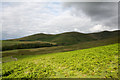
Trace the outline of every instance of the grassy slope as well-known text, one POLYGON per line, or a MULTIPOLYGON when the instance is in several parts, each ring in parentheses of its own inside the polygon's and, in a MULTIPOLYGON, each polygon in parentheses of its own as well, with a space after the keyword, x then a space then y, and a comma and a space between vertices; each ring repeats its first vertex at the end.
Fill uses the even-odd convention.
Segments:
POLYGON ((55 42, 60 45, 68 45, 75 44, 80 42, 84 42, 96 40, 97 39, 95 39, 91 37, 87 34, 80 33, 76 32, 69 32, 60 34, 58 35, 60 36, 56 35, 59 36, 55 38, 51 41, 54 42, 55 42))
POLYGON ((91 33, 90 35, 95 38, 99 40, 104 39, 106 39, 112 37, 112 38, 116 36, 118 36, 118 35, 120 31, 120 30, 115 30, 117 31, 106 31, 94 33, 91 33))
POLYGON ((57 37, 55 35, 47 34, 39 33, 41 34, 35 34, 30 36, 22 37, 24 38, 12 39, 14 40, 27 41, 50 41, 55 37, 57 37))
POLYGON ((49 47, 40 48, 30 49, 23 49, 15 50, 5 51, 1 52, 4 54, 2 54, 3 58, 4 56, 19 55, 35 55, 42 54, 51 53, 62 52, 76 50, 80 49, 84 49, 94 47, 107 45, 111 44, 118 43, 118 38, 111 38, 107 39, 95 41, 87 42, 80 43, 73 45, 67 46, 63 46, 49 47))
MULTIPOLYGON (((107 39, 109 39, 113 41, 113 40, 109 38, 113 38, 113 39, 117 37, 119 35, 117 35, 119 31, 107 32, 109 31, 105 31, 103 32, 94 33, 86 34, 75 32, 69 32, 55 35, 45 34, 37 34, 21 38, 17 39, 2 41, 2 46, 3 51, 7 50, 20 49, 36 48, 38 48, 38 44, 40 44, 42 47, 43 43, 44 45, 48 45, 44 43, 46 43, 46 41, 50 41, 48 43, 52 44, 54 47, 54 44, 56 44, 60 46, 60 45, 65 46, 63 45, 68 45, 81 44, 76 46, 80 49, 85 47, 81 47, 79 48, 79 46, 81 46, 88 45, 92 43, 91 48, 93 45, 93 47, 97 45, 92 42, 96 41, 98 42, 103 41, 104 44, 104 40, 106 41, 105 39, 109 40, 107 39), (89 44, 86 44, 87 43, 89 44), (23 46, 24 45, 26 46, 23 46)), ((0 48, 1 50, 1 45, 0 48)), ((70 47, 72 46, 68 46, 70 47)), ((74 46, 73 47, 74 49, 74 46)))
MULTIPOLYGON (((3 63, 3 77, 8 78, 30 78, 37 77, 35 78, 46 77, 52 77, 62 78, 66 77, 85 78, 117 78, 118 68, 118 44, 115 44, 106 46, 99 47, 86 49, 73 51, 57 53, 42 55, 31 55, 25 56, 27 55, 21 56, 13 56, 18 58, 18 61, 13 61, 5 63, 3 63)), ((8 57, 6 57, 7 60, 7 58, 11 59, 8 57)))
POLYGON ((66 45, 75 44, 79 42, 84 42, 88 41, 97 40, 91 37, 86 34, 84 34, 76 32, 66 32, 68 33, 57 34, 57 35, 43 34, 37 34, 25 37, 17 39, 14 40, 27 41, 43 41, 54 42, 60 45, 66 45))
MULTIPOLYGON (((25 46, 29 48, 26 48, 27 49, 32 48, 36 47, 34 46, 39 44, 39 46, 42 45, 40 46, 45 45, 46 45, 46 48, 48 44, 49 46, 51 43, 51 46, 55 46, 57 44, 55 43, 48 42, 34 41, 2 41, 2 46, 1 45, 0 48, 2 47, 3 52, 4 51, 10 50, 19 49, 18 47, 22 46, 21 50, 22 49, 26 49, 25 48, 25 46), (31 45, 31 46, 30 47, 30 45, 31 45), (11 49, 9 49, 9 48, 10 48, 11 49)), ((37 46, 37 48, 38 48, 38 47, 37 46)))
POLYGON ((36 41, 2 41, 2 46, 9 46, 18 44, 23 43, 25 44, 30 43, 50 43, 48 42, 36 41))
POLYGON ((97 40, 105 39, 112 38, 118 36, 118 32, 120 31, 102 31, 104 32, 92 33, 87 34, 76 32, 68 32, 54 35, 48 34, 37 34, 21 38, 17 39, 12 39, 14 40, 29 41, 45 41, 58 43, 60 45, 68 45, 75 44, 81 42, 81 43, 84 42, 92 41, 97 40))

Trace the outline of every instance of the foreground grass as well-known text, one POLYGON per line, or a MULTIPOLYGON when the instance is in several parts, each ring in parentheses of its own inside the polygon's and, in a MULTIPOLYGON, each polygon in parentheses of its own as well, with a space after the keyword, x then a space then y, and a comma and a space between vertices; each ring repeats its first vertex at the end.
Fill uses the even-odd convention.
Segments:
MULTIPOLYGON (((56 53, 40 55, 35 55, 13 56, 19 59, 16 61, 12 61, 11 59, 11 62, 3 63, 2 68, 3 73, 2 74, 3 78, 66 78, 64 77, 69 78, 67 77, 72 78, 118 78, 117 73, 118 75, 118 44, 115 44, 111 45, 105 46, 93 48, 80 50, 66 52, 56 53)), ((7 57, 6 57, 2 59, 7 59, 7 57)))

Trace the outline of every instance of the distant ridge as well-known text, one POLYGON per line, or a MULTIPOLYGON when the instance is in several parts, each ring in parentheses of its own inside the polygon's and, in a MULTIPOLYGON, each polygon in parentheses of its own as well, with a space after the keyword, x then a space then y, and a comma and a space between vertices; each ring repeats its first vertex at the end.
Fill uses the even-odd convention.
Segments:
POLYGON ((10 40, 25 41, 41 41, 50 42, 54 42, 58 44, 59 45, 69 45, 76 44, 82 42, 80 43, 85 42, 93 41, 107 39, 111 38, 118 37, 118 35, 120 31, 120 30, 115 30, 117 31, 105 31, 93 33, 89 33, 85 34, 87 33, 72 32, 67 32, 59 34, 54 35, 52 34, 45 34, 41 33, 28 36, 16 39, 12 39, 10 40))

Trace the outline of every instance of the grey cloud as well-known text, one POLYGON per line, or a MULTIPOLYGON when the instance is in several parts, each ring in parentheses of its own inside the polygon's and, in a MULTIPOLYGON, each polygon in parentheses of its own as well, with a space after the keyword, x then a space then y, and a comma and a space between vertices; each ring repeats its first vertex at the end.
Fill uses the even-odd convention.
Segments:
POLYGON ((118 14, 118 3, 116 2, 71 2, 67 3, 64 3, 64 7, 67 8, 73 8, 72 13, 73 14, 77 16, 80 16, 80 12, 82 11, 84 13, 89 17, 95 22, 98 24, 100 24, 111 27, 114 28, 112 27, 117 27, 117 23, 118 17, 117 12, 118 14))

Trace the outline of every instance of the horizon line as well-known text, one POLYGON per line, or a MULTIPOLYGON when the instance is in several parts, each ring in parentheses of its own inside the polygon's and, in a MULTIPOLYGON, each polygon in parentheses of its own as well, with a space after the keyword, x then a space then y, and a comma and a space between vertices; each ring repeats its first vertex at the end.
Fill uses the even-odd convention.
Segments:
POLYGON ((83 34, 89 34, 96 33, 105 32, 109 32, 120 31, 120 29, 116 30, 107 30, 94 32, 87 33, 76 31, 68 31, 60 33, 54 34, 50 33, 46 34, 48 33, 39 33, 27 35, 22 37, 17 37, 19 38, 15 37, 17 38, 5 39, 0 39, 3 40, 8 40, 21 38, 29 36, 41 34, 50 35, 57 35, 66 33, 75 32, 83 34))

